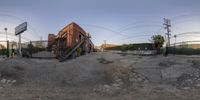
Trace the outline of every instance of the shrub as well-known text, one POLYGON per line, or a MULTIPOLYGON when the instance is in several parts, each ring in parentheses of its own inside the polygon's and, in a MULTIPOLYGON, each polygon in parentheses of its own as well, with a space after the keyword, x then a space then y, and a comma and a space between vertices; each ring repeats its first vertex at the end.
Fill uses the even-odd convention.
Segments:
POLYGON ((121 46, 121 51, 126 52, 128 49, 128 45, 125 44, 121 46))

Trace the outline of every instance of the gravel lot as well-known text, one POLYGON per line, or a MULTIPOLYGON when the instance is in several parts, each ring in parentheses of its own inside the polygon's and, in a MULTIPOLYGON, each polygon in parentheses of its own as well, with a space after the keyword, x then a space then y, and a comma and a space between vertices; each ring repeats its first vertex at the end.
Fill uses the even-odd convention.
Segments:
POLYGON ((200 87, 200 57, 196 56, 189 56, 177 55, 179 56, 169 55, 168 57, 158 56, 147 56, 127 55, 123 55, 115 53, 105 52, 96 52, 98 53, 93 53, 71 60, 64 62, 60 62, 53 59, 49 60, 39 59, 13 58, 15 59, 0 59, 0 100, 134 100, 157 100, 198 100, 200 97, 199 93, 200 87))

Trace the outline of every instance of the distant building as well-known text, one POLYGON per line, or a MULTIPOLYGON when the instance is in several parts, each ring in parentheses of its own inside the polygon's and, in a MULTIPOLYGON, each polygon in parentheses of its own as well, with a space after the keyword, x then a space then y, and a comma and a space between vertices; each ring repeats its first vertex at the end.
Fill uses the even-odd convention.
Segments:
POLYGON ((200 49, 200 44, 182 44, 175 47, 178 48, 187 48, 196 49, 200 49))
POLYGON ((52 34, 49 34, 48 37, 48 46, 54 42, 56 38, 56 35, 52 34))
POLYGON ((100 49, 101 51, 111 48, 119 46, 120 45, 110 44, 102 44, 100 47, 100 49))
POLYGON ((102 49, 105 50, 120 50, 125 46, 126 49, 129 50, 154 50, 153 45, 152 43, 139 43, 135 44, 126 44, 122 45, 108 44, 102 44, 101 47, 101 51, 102 49))

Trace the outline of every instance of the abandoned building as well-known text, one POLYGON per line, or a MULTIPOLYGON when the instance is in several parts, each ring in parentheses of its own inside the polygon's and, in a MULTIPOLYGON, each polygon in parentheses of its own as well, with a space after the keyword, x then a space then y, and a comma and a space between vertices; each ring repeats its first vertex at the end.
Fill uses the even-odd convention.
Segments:
POLYGON ((61 57, 66 56, 66 57, 70 56, 74 56, 81 55, 92 52, 94 48, 94 44, 92 42, 90 38, 90 35, 86 32, 77 24, 73 22, 66 26, 61 30, 59 32, 57 35, 51 34, 48 35, 48 48, 52 51, 58 56, 56 57, 61 57))

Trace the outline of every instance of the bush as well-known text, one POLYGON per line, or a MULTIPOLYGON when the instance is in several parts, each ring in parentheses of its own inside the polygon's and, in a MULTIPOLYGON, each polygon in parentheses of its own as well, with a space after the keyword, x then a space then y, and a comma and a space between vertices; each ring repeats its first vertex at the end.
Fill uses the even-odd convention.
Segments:
POLYGON ((140 50, 155 50, 153 48, 153 44, 151 43, 141 43, 139 44, 125 44, 120 46, 110 47, 111 48, 106 48, 106 50, 119 50, 123 51, 132 50, 138 50, 140 47, 140 50))
POLYGON ((128 49, 128 45, 125 45, 125 44, 121 46, 121 51, 126 52, 128 49))

